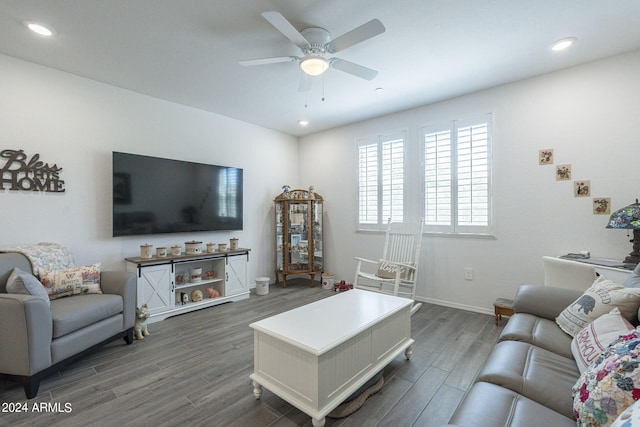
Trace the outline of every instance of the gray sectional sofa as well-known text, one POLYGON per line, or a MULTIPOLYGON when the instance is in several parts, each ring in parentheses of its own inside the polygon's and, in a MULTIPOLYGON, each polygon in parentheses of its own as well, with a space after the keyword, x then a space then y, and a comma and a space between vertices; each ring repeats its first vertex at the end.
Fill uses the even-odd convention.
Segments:
POLYGON ((449 421, 449 425, 475 427, 487 427, 576 426, 573 410, 572 387, 581 376, 570 348, 572 338, 560 329, 554 320, 564 309, 581 296, 583 291, 538 285, 524 285, 519 288, 514 301, 515 313, 509 320, 473 385, 449 421))
POLYGON ((103 271, 100 275, 100 286, 103 293, 71 296, 50 301, 37 296, 14 293, 7 293, 6 283, 15 266, 28 273, 32 272, 30 260, 20 253, 0 253, 0 338, 0 376, 16 379, 23 384, 27 398, 35 398, 41 380, 92 349, 118 338, 124 338, 127 344, 132 343, 136 303, 136 283, 134 274, 120 271, 103 271))

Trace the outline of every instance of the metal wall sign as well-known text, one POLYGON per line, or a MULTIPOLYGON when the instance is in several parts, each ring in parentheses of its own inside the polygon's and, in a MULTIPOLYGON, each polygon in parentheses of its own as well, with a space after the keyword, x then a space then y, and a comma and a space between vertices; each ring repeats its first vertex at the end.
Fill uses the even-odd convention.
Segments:
POLYGON ((22 150, 5 149, 0 152, 0 164, 4 159, 4 164, 0 168, 0 190, 29 191, 39 191, 60 193, 65 191, 64 182, 60 177, 60 173, 63 169, 55 164, 51 165, 40 160, 40 155, 36 153, 29 159, 27 154, 22 150))

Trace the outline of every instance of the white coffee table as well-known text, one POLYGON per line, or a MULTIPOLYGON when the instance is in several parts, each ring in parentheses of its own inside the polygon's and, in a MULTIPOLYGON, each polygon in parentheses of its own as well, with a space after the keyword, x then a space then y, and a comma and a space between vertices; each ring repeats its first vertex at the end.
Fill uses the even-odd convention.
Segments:
POLYGON ((258 400, 264 387, 312 417, 313 426, 322 427, 328 414, 402 352, 410 360, 413 341, 410 336, 412 300, 404 298, 355 289, 250 324, 254 331, 254 373, 249 377, 253 380, 254 394, 258 400))

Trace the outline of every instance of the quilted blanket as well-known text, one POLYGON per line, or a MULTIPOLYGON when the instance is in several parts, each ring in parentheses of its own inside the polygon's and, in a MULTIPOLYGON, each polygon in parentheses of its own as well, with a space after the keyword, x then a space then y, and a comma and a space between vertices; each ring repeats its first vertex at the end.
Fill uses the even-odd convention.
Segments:
POLYGON ((17 246, 12 248, 0 248, 0 252, 16 252, 21 253, 27 257, 31 264, 34 275, 39 277, 41 269, 59 270, 74 267, 73 259, 70 250, 66 247, 56 243, 43 242, 41 243, 17 246))

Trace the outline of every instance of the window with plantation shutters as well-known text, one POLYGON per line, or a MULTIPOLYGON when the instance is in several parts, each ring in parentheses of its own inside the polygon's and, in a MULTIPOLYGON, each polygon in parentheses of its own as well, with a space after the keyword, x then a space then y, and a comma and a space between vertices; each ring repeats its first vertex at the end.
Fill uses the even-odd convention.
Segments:
POLYGON ((404 218, 405 166, 405 146, 406 138, 405 133, 380 136, 375 138, 358 140, 357 144, 358 156, 358 227, 365 229, 380 229, 390 219, 394 222, 402 222, 404 218))
POLYGON ((425 231, 458 234, 492 234, 491 201, 491 114, 482 117, 423 127, 422 132, 424 163, 424 207, 425 231))

